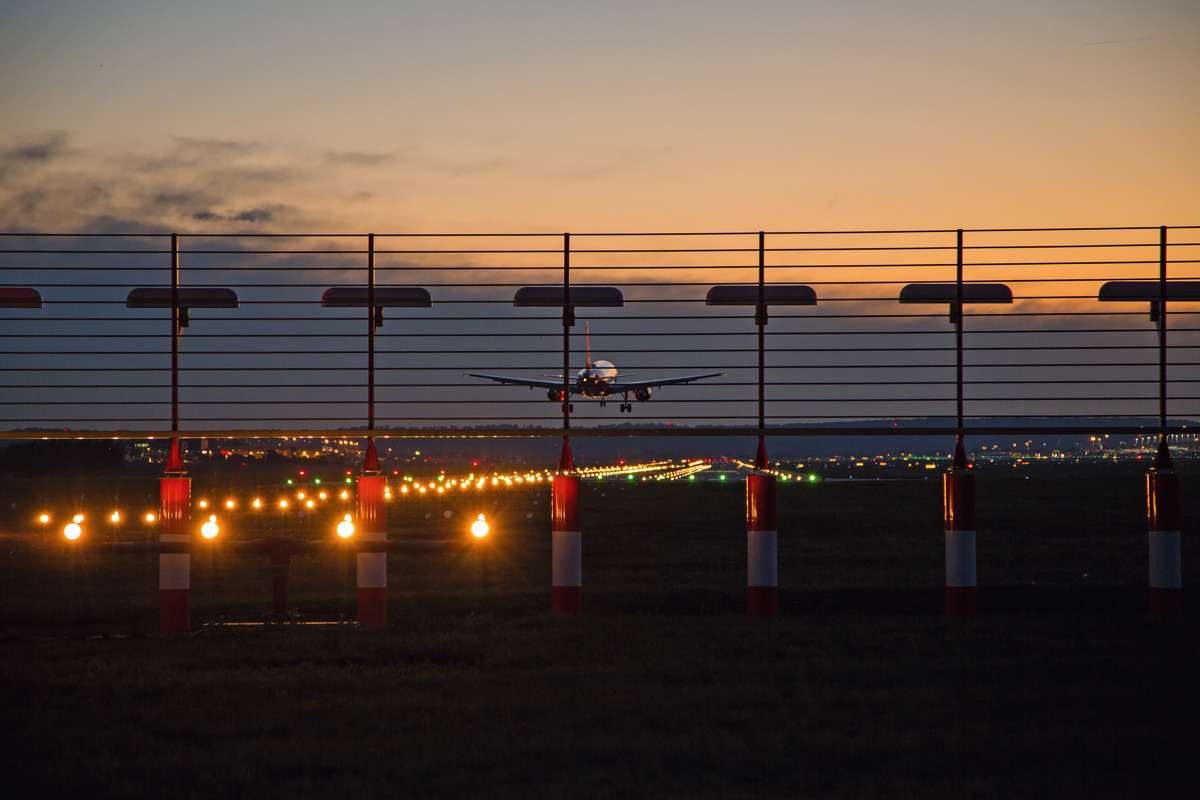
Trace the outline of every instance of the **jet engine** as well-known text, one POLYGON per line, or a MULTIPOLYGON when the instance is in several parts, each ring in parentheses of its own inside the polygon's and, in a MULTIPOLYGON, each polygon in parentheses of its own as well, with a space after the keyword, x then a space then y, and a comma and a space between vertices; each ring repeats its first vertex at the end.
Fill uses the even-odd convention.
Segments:
POLYGON ((641 402, 644 402, 649 400, 651 396, 651 390, 648 388, 639 388, 634 391, 635 399, 641 402))
POLYGON ((547 393, 547 398, 553 402, 562 402, 565 397, 564 391, 559 389, 550 389, 547 393))

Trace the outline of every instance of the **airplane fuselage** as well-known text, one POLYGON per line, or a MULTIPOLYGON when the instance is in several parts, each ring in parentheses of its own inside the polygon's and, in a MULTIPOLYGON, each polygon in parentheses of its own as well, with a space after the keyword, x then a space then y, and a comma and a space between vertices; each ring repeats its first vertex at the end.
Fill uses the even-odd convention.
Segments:
POLYGON ((594 362, 588 367, 580 371, 577 376, 576 383, 579 394, 588 398, 604 398, 611 395, 610 383, 619 373, 611 362, 601 360, 594 362))

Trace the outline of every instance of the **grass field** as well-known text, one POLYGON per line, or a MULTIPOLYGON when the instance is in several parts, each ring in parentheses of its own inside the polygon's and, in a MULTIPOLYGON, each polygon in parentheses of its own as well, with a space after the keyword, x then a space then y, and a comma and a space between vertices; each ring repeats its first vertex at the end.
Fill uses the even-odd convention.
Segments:
MULTIPOLYGON (((156 559, 73 554, 53 536, 7 535, 0 570, 0 697, 4 710, 2 755, 9 797, 323 797, 335 795, 421 797, 927 797, 1197 797, 1200 789, 1192 732, 1200 718, 1200 626, 1195 615, 1166 622, 1147 617, 1144 478, 1136 475, 1029 480, 980 475, 978 492, 980 617, 968 621, 944 618, 940 481, 826 483, 780 487, 780 618, 766 621, 746 617, 743 486, 588 483, 584 511, 584 613, 576 618, 550 616, 548 489, 535 488, 391 505, 392 536, 455 535, 477 508, 487 509, 496 531, 484 546, 456 556, 423 554, 389 556, 389 625, 384 631, 343 628, 222 629, 158 636, 156 559)), ((218 552, 192 558, 192 622, 262 615, 271 600, 267 560, 218 552)), ((333 553, 293 560, 292 602, 301 613, 326 620, 354 610, 353 558, 333 553)), ((1185 479, 1184 554, 1185 604, 1195 597, 1200 559, 1197 476, 1185 479)))

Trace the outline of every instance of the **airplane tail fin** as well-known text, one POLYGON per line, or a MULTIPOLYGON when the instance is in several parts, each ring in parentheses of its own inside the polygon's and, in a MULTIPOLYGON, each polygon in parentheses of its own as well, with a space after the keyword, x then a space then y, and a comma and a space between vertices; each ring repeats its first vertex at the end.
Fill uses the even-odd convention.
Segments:
POLYGON ((590 332, 589 323, 585 320, 585 335, 586 357, 586 369, 592 369, 592 363, 590 353, 590 332))

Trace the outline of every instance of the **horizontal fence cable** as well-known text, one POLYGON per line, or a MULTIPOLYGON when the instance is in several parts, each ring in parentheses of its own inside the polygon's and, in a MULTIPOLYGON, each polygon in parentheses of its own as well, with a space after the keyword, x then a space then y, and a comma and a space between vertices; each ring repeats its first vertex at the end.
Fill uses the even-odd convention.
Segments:
MULTIPOLYGON (((17 439, 25 428, 93 436, 136 430, 268 430, 302 421, 311 431, 363 431, 368 390, 372 390, 378 426, 471 435, 514 424, 532 436, 562 435, 562 411, 550 388, 503 385, 470 373, 552 383, 562 381, 562 308, 514 308, 514 293, 523 286, 561 287, 564 254, 562 234, 376 234, 371 248, 366 234, 180 234, 173 252, 170 234, 7 234, 0 234, 0 286, 36 288, 42 308, 0 308, 0 436, 17 439), (373 380, 366 380, 368 309, 321 307, 326 288, 366 286, 368 256, 374 258, 376 286, 423 286, 433 298, 431 308, 383 308, 375 336, 373 380), (180 287, 228 287, 239 296, 239 308, 191 308, 187 325, 173 343, 170 309, 127 309, 125 298, 134 287, 170 288, 172 255, 179 257, 180 287), (173 344, 178 352, 176 412, 172 417, 170 360, 173 344)), ((1164 387, 1172 432, 1199 421, 1200 303, 1171 300, 1166 308, 1166 383, 1159 378, 1159 342, 1150 302, 1100 303, 1099 287, 1109 281, 1158 281, 1163 228, 970 229, 963 232, 964 283, 1004 283, 1012 289, 1012 304, 964 306, 963 389, 967 428, 1125 430, 1130 419, 1154 422, 1164 387)), ((764 286, 807 284, 818 294, 815 306, 768 305, 765 332, 765 414, 771 433, 817 425, 821 435, 858 435, 862 421, 904 421, 906 426, 875 430, 902 434, 922 419, 953 426, 955 343, 950 304, 901 305, 900 289, 912 283, 955 284, 956 230, 786 231, 763 233, 764 286)), ((755 307, 706 306, 707 289, 724 284, 758 285, 759 232, 572 233, 570 251, 571 287, 614 286, 623 293, 623 308, 574 308, 567 381, 587 365, 588 324, 592 359, 616 363, 620 381, 656 381, 647 400, 620 393, 599 400, 573 397, 571 435, 652 435, 655 430, 723 431, 730 423, 748 435, 758 432, 755 307), (674 386, 671 379, 712 372, 725 374, 674 386)), ((1200 281, 1200 226, 1166 228, 1166 272, 1170 281, 1200 281)))

